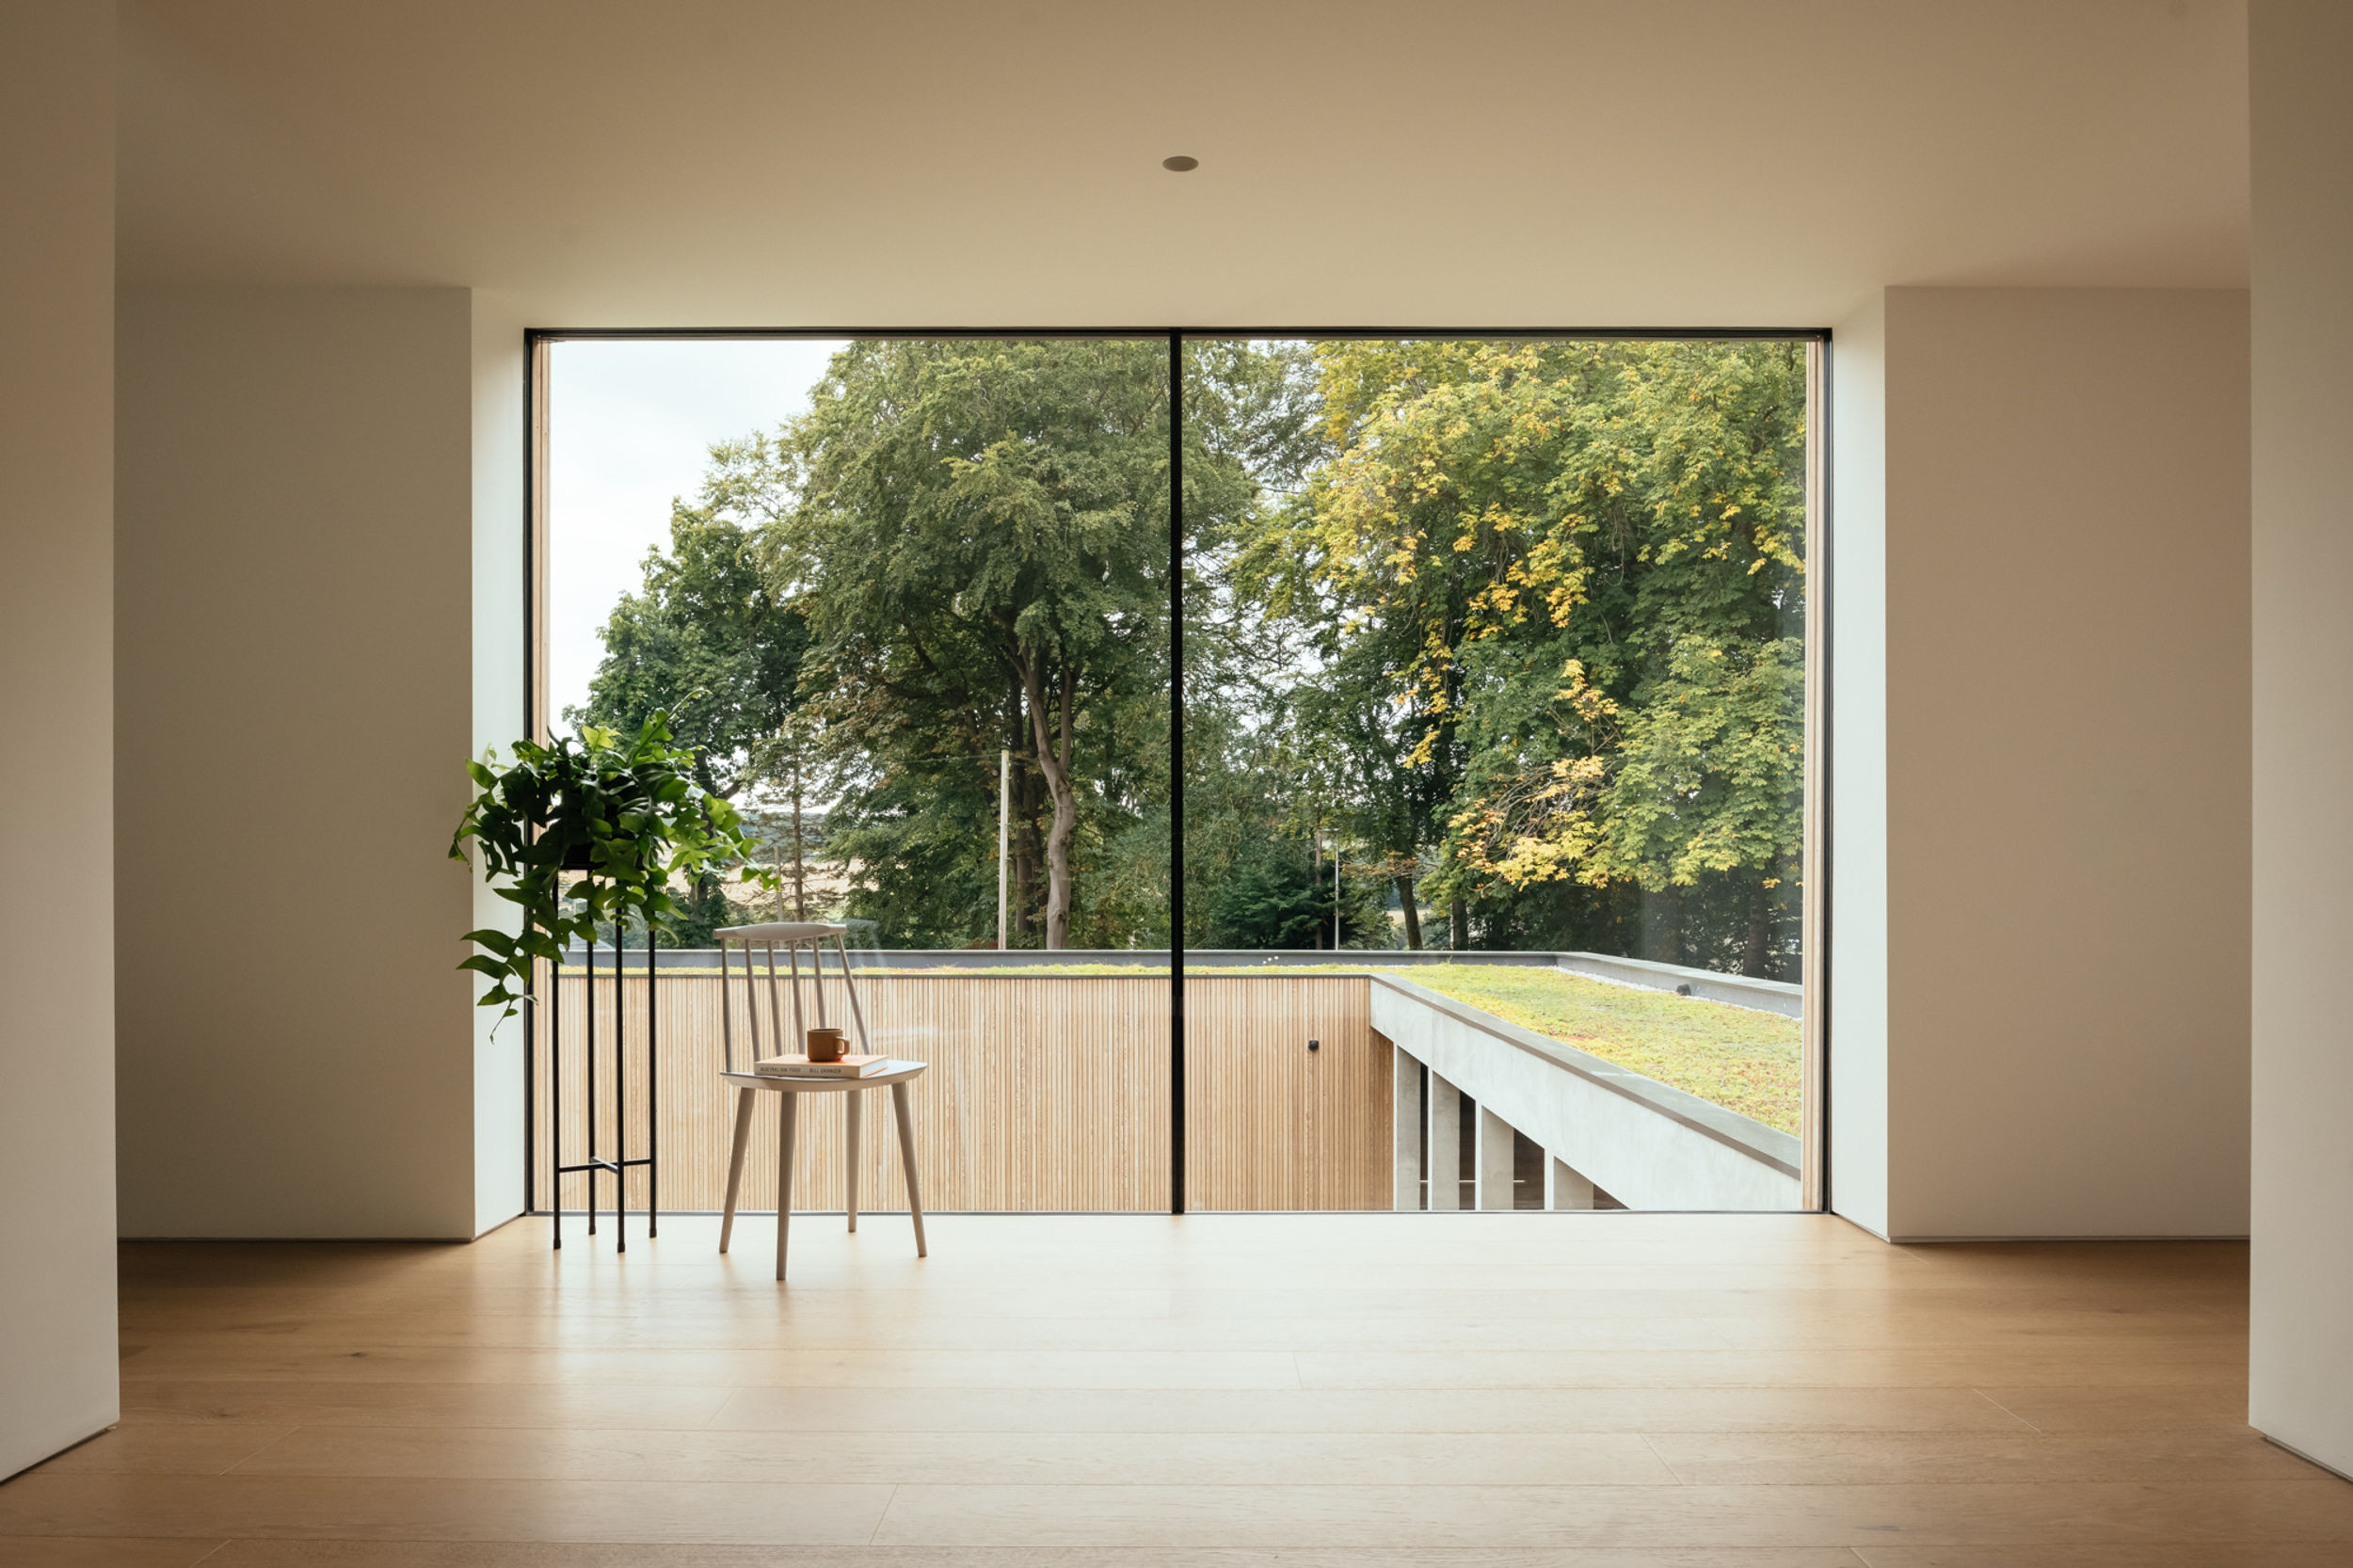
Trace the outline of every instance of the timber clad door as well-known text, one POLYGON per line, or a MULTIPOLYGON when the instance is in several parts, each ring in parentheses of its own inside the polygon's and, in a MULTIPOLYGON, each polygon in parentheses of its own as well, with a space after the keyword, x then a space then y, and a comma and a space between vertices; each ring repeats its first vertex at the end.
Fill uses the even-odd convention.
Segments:
POLYGON ((1308 1031, 1317 1024, 1314 992, 1335 983, 1312 978, 1188 977, 1186 986, 1187 1208, 1196 1209, 1296 1209, 1307 1208, 1308 1117, 1308 1031))
POLYGON ((1267 976, 1187 977, 1187 1208, 1241 1210, 1385 1208, 1391 1196, 1390 1058, 1385 1047, 1376 1051, 1369 1019, 1369 983, 1361 976, 1267 976))
POLYGON ((1371 1209, 1390 1208, 1393 1202, 1392 1080, 1394 1048, 1369 1030, 1369 982, 1352 978, 1325 1016, 1320 1049, 1308 1055, 1306 1114, 1308 1124, 1307 1209, 1371 1209))

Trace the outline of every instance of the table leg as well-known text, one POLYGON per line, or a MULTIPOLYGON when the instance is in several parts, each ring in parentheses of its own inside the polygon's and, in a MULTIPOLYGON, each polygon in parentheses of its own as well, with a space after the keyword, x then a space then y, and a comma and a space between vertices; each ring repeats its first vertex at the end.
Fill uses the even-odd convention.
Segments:
POLYGON ((904 1172, 919 1258, 927 1253, 911 1124, 911 1104, 907 1083, 903 1081, 890 1085, 904 1172))
POLYGON ((755 1109, 754 1091, 739 1088, 723 1216, 723 1223, 718 1250, 724 1255, 728 1249, 755 1109))
POLYGON ((845 1145, 846 1149, 845 1201, 848 1232, 856 1232, 859 1209, 859 1181, 861 1160, 861 1136, 863 1091, 854 1089, 845 1093, 845 1145))
POLYGON ((779 1155, 776 1278, 780 1282, 786 1278, 786 1264, 796 1138, 796 1112, 799 1096, 789 1091, 777 1095, 780 1104, 779 1155))

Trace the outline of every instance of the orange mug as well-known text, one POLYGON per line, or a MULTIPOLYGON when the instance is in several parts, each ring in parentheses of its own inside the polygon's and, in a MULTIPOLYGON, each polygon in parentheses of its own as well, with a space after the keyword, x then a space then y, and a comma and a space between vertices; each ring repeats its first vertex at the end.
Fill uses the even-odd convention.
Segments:
POLYGON ((840 1061, 844 1053, 845 1039, 842 1030, 822 1025, 807 1031, 807 1056, 811 1063, 831 1063, 840 1061))

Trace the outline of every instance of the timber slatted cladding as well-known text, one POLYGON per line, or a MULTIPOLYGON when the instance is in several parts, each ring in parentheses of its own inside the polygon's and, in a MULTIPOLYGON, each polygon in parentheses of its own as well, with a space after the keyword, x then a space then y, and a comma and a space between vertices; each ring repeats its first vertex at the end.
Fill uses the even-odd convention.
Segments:
MULTIPOLYGON (((1165 977, 952 975, 859 973, 875 1049, 932 1064, 914 1086, 913 1112, 927 1209, 1165 1211, 1169 1206, 1169 998, 1165 977)), ((1369 1029, 1369 984, 1363 976, 1188 976, 1188 1208, 1202 1209, 1387 1208, 1391 1196, 1390 1050, 1369 1029)), ((664 1209, 715 1210, 722 1203, 734 1092, 722 1084, 718 978, 665 971, 660 984, 662 1203, 664 1209)), ((795 1209, 841 1206, 842 1098, 825 1095, 803 1102, 795 1209)), ((570 974, 562 983, 566 1160, 584 1157, 585 981, 570 974)), ((887 1093, 867 1096, 861 1207, 904 1208, 887 1093)), ((632 977, 621 984, 632 1155, 643 1154, 645 982, 632 977)), ((746 1164, 745 1207, 774 1207, 776 1112, 762 1104, 746 1164)), ((600 1152, 611 1155, 612 981, 598 984, 600 1152)), ((546 1207, 545 1056, 535 1074, 542 1107, 535 1165, 546 1207)), ((565 1178, 564 1207, 586 1207, 585 1176, 565 1178)), ((840 980, 827 983, 827 1017, 847 1023, 840 980)), ((632 1175, 631 1207, 645 1204, 644 1175, 632 1175)), ((738 1065, 747 1056, 739 1002, 738 1065)), ((612 1207, 609 1178, 599 1203, 612 1207)))

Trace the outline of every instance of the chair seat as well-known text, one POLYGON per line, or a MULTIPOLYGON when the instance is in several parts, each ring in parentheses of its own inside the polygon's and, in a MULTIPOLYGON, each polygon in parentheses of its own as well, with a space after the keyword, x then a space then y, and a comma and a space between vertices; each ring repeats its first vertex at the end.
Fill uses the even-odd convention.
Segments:
POLYGON ((840 1092, 896 1084, 912 1079, 927 1069, 927 1063, 892 1059, 880 1071, 858 1078, 795 1078, 743 1072, 721 1072, 723 1080, 742 1088, 789 1093, 816 1093, 840 1092))

